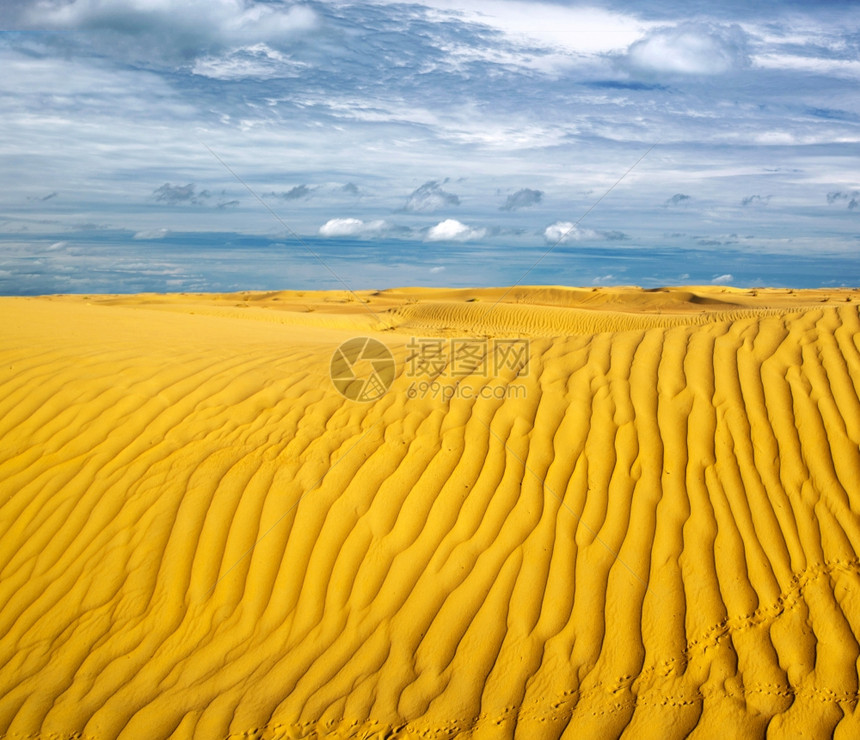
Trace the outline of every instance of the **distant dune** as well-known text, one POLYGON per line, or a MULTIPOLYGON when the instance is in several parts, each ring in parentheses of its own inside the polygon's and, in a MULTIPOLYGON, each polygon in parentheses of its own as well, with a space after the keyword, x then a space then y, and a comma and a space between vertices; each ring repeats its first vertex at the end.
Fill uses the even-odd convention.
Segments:
POLYGON ((860 291, 739 290, 725 287, 580 289, 538 287, 484 290, 429 290, 0 298, 0 736, 11 738, 615 738, 859 738, 858 669, 860 655, 860 291), (376 357, 359 356, 336 388, 330 377, 337 346, 357 336, 378 340, 393 354, 393 384, 376 357), (499 348, 528 348, 518 363, 495 362, 499 348), (379 395, 367 403, 344 398, 362 387, 379 395), (378 374, 382 388, 362 384, 378 374))

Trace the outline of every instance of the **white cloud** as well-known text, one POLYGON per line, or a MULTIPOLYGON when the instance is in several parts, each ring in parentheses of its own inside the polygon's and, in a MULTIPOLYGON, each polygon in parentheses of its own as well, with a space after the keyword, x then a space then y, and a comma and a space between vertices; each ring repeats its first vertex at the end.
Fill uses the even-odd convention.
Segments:
POLYGON ((434 266, 429 269, 430 274, 437 274, 445 271, 446 268, 443 266, 434 266))
POLYGON ((383 220, 377 220, 366 222, 360 219, 352 218, 334 218, 326 222, 319 230, 319 234, 326 237, 364 236, 378 234, 384 231, 388 228, 387 222, 383 220))
POLYGON ((674 27, 657 29, 630 46, 626 59, 633 68, 649 72, 707 75, 719 74, 745 65, 748 59, 746 51, 746 35, 739 26, 717 26, 706 24, 682 24, 674 27))
POLYGON ((557 221, 544 229, 544 237, 547 242, 554 244, 565 242, 579 241, 585 239, 594 239, 600 236, 597 232, 590 229, 584 229, 571 222, 563 221, 557 221))
POLYGON ((431 227, 428 232, 426 239, 429 241, 468 241, 480 239, 484 237, 486 233, 486 229, 474 229, 454 219, 447 219, 431 227))
POLYGON ((711 283, 717 285, 723 285, 728 284, 734 281, 734 276, 731 274, 724 274, 716 277, 711 280, 711 283))
POLYGON ((465 20, 485 25, 501 32, 511 40, 525 44, 539 44, 548 48, 588 54, 596 54, 620 50, 632 43, 651 25, 632 16, 595 7, 581 6, 567 7, 556 4, 518 0, 484 0, 480 3, 466 4, 459 0, 424 0, 423 4, 444 11, 452 11, 465 20))

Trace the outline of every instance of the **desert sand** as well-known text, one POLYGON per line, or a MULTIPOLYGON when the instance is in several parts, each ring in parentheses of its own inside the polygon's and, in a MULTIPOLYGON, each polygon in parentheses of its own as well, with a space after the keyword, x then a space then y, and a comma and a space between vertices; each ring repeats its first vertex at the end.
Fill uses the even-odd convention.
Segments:
POLYGON ((725 287, 580 289, 536 287, 486 290, 418 290, 0 298, 0 735, 10 738, 631 738, 859 738, 858 663, 860 656, 860 291, 737 290, 725 287), (352 337, 373 337, 391 350, 396 367, 388 391, 368 403, 345 399, 329 378, 334 350, 352 337), (417 337, 444 349, 459 338, 484 346, 501 339, 528 340, 528 365, 453 374, 450 356, 429 374, 412 365, 417 337))

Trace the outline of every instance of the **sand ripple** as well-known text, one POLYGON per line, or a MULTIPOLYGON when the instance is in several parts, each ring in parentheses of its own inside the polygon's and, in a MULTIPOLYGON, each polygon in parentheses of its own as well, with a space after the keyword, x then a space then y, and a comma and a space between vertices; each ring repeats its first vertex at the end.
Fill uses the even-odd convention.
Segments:
POLYGON ((0 299, 5 319, 0 341, 0 733, 11 738, 469 737, 474 738, 703 737, 859 737, 858 664, 860 657, 860 322, 856 293, 745 295, 695 289, 649 299, 648 292, 521 290, 491 311, 494 291, 436 295, 416 291, 361 295, 366 304, 316 295, 276 294, 212 297, 0 299), (409 399, 406 369, 409 337, 464 334, 531 337, 530 374, 459 379, 461 384, 522 384, 528 393, 517 399, 409 399), (344 401, 327 379, 331 350, 345 338, 378 329, 399 363, 392 390, 371 405, 344 401))

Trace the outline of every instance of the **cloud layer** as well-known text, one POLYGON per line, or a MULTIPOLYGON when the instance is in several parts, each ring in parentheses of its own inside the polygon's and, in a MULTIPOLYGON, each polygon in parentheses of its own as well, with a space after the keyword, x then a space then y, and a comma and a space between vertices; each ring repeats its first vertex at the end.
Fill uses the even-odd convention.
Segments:
POLYGON ((48 28, 89 32, 102 49, 120 55, 130 53, 153 63, 188 60, 243 48, 261 50, 260 44, 268 44, 275 48, 287 46, 300 34, 312 31, 317 26, 318 16, 309 6, 301 4, 246 3, 241 0, 118 0, 112 3, 101 0, 72 0, 68 2, 36 2, 21 14, 21 20, 29 27, 48 28))
MULTIPOLYGON (((581 280, 627 279, 624 269, 633 254, 660 256, 666 283, 693 271, 678 268, 676 253, 773 255, 773 267, 803 255, 841 255, 847 265, 833 274, 844 280, 856 262, 860 186, 856 165, 860 120, 855 94, 860 18, 826 3, 700 4, 693 11, 678 1, 576 4, 495 0, 464 6, 454 0, 265 2, 258 0, 17 0, 0 5, 0 68, 0 233, 8 238, 0 269, 22 278, 50 266, 68 273, 95 241, 76 243, 81 234, 119 234, 144 264, 153 246, 184 248, 229 233, 233 250, 256 238, 359 241, 355 249, 375 250, 376 276, 411 282, 387 264, 413 254, 415 281, 434 274, 450 281, 465 271, 510 283, 518 281, 537 249, 569 256, 546 279, 579 281, 571 256, 593 248, 615 258, 581 280), (441 263, 419 261, 435 249, 448 256, 455 247, 462 266, 448 260, 445 274, 429 272, 441 263), (44 250, 43 239, 67 247, 44 250)), ((728 273, 741 280, 751 278, 729 262, 696 274, 704 282, 728 273)), ((267 277, 265 259, 253 269, 267 277)))

